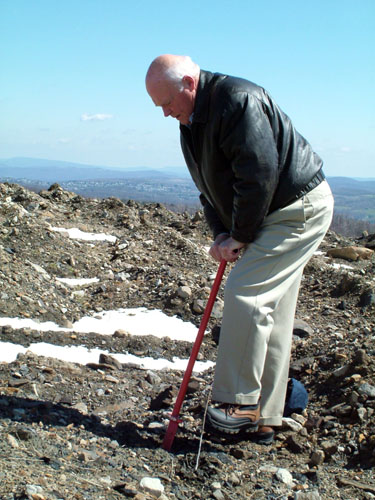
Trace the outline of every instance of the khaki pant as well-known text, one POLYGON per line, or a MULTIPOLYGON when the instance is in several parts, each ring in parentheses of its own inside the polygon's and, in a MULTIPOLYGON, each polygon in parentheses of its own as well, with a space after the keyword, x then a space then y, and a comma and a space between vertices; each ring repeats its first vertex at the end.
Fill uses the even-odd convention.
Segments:
POLYGON ((246 405, 256 404, 261 396, 261 425, 281 426, 287 386, 294 317, 300 283, 304 267, 321 242, 330 225, 333 211, 333 197, 327 181, 323 181, 320 185, 294 203, 267 216, 254 242, 250 244, 236 263, 229 275, 225 288, 224 310, 212 397, 216 401, 246 405))

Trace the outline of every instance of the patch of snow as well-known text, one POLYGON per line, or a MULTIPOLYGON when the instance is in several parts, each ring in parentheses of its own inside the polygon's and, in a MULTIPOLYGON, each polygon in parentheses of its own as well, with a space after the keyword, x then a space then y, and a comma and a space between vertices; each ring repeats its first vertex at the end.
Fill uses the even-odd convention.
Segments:
POLYGON ((15 329, 28 328, 42 332, 49 331, 54 331, 58 332, 63 331, 68 332, 72 331, 72 329, 60 327, 51 321, 41 323, 37 321, 31 319, 25 318, 14 318, 0 317, 0 326, 6 326, 8 325, 15 329))
POLYGON ((73 331, 82 333, 94 332, 105 335, 112 335, 117 329, 122 329, 128 332, 132 335, 152 335, 159 338, 168 337, 173 340, 194 342, 198 330, 195 325, 189 322, 185 322, 176 316, 171 317, 158 310, 149 310, 145 308, 130 308, 110 311, 104 311, 98 314, 94 317, 84 317, 73 324, 73 331))
POLYGON ((355 269, 351 266, 350 266, 343 264, 334 263, 332 264, 327 265, 335 269, 347 269, 351 270, 355 269))
MULTIPOLYGON (((18 354, 30 351, 37 355, 54 358, 60 360, 84 365, 88 363, 98 363, 100 354, 106 354, 111 356, 123 364, 128 363, 134 364, 145 369, 158 370, 168 369, 185 371, 189 360, 174 357, 172 361, 160 358, 156 359, 149 357, 140 357, 130 354, 117 354, 95 348, 96 349, 88 349, 82 346, 61 346, 45 343, 35 343, 26 348, 21 345, 14 344, 7 342, 0 342, 0 362, 11 362, 15 360, 18 354)), ((194 372, 200 373, 214 366, 214 363, 210 361, 203 362, 197 361, 194 366, 194 372)))
POLYGON ((72 228, 68 229, 49 226, 49 230, 65 233, 72 239, 76 239, 88 241, 108 241, 114 243, 117 239, 117 237, 112 235, 108 235, 104 233, 92 233, 84 232, 77 228, 72 228))
POLYGON ((185 322, 176 316, 170 317, 159 310, 148 310, 145 308, 131 308, 109 311, 105 311, 92 316, 83 317, 74 323, 72 328, 67 328, 61 327, 50 321, 46 322, 40 323, 32 319, 24 318, 12 318, 0 317, 0 326, 10 325, 13 328, 29 328, 43 332, 47 331, 64 332, 90 333, 91 332, 106 335, 111 335, 117 330, 121 329, 126 331, 130 334, 143 336, 148 335, 152 335, 159 338, 168 337, 172 340, 194 342, 198 331, 195 325, 189 322, 185 322))
POLYGON ((72 287, 99 282, 99 279, 97 278, 56 278, 56 280, 65 284, 72 287))

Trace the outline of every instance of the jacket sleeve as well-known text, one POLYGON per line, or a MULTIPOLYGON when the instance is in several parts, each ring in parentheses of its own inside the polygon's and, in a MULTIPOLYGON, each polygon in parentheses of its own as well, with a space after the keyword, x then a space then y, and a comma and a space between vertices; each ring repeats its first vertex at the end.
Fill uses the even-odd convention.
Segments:
POLYGON ((203 207, 204 214, 207 222, 209 226, 213 233, 213 239, 215 240, 218 235, 224 233, 228 233, 228 230, 223 224, 215 210, 203 194, 200 194, 200 201, 203 207))
POLYGON ((268 212, 275 191, 278 183, 278 158, 277 147, 270 121, 263 104, 255 97, 244 92, 238 92, 231 95, 229 100, 224 105, 220 127, 219 140, 221 149, 231 167, 233 174, 233 199, 231 236, 238 241, 246 243, 253 241, 257 230, 268 212))

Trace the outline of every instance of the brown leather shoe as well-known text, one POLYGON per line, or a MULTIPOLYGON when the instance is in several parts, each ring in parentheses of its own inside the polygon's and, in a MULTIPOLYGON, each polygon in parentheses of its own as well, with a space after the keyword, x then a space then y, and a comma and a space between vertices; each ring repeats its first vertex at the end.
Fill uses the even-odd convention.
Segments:
POLYGON ((255 405, 237 405, 224 403, 217 408, 209 407, 207 411, 207 418, 212 427, 226 433, 235 434, 243 430, 250 430, 254 433, 258 428, 258 424, 260 416, 260 407, 259 403, 255 405))

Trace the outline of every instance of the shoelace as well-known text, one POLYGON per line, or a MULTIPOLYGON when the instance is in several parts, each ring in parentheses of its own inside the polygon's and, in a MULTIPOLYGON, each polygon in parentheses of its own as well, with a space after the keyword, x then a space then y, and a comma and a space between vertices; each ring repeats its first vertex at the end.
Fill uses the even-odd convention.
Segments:
POLYGON ((230 415, 230 416, 235 413, 235 411, 241 407, 240 405, 228 404, 227 404, 224 409, 226 415, 230 415))
POLYGON ((245 406, 247 405, 226 404, 221 407, 224 409, 225 414, 230 416, 233 415, 236 411, 237 410, 241 410, 241 407, 244 411, 248 411, 251 412, 256 411, 257 408, 255 407, 249 407, 251 408, 248 407, 253 405, 245 406))

